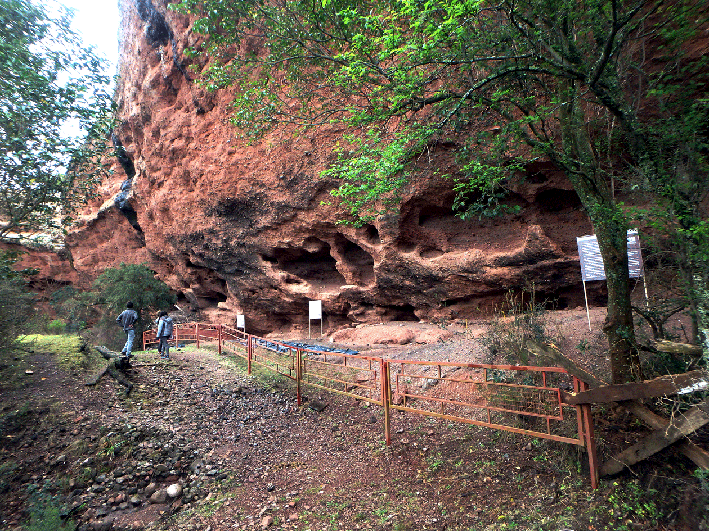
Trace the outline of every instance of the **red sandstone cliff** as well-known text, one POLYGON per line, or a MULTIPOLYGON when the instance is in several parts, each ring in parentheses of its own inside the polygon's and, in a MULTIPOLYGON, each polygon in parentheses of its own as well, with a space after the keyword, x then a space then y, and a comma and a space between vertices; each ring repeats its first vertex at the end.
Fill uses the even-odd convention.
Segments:
POLYGON ((125 262, 147 262, 188 304, 201 309, 209 319, 233 324, 236 313, 246 313, 249 330, 261 332, 292 325, 307 325, 307 300, 322 298, 326 328, 349 323, 395 320, 466 319, 491 311, 509 289, 535 286, 539 299, 555 298, 559 307, 583 304, 575 237, 593 232, 576 194, 562 177, 540 168, 513 199, 523 206, 521 215, 493 220, 465 222, 453 217, 451 183, 433 174, 453 174, 456 168, 446 147, 438 147, 407 191, 400 212, 379 218, 374 224, 357 229, 335 223, 343 215, 333 206, 322 206, 337 183, 318 177, 331 159, 338 130, 325 128, 304 136, 284 129, 251 146, 239 140, 227 122, 229 94, 208 93, 197 85, 184 50, 199 38, 190 32, 190 20, 167 9, 167 0, 121 0, 122 28, 120 79, 117 94, 119 124, 113 141, 125 148, 125 156, 115 163, 113 176, 102 183, 99 198, 83 210, 80 221, 68 237, 63 268, 41 273, 85 286, 106 268, 125 262))

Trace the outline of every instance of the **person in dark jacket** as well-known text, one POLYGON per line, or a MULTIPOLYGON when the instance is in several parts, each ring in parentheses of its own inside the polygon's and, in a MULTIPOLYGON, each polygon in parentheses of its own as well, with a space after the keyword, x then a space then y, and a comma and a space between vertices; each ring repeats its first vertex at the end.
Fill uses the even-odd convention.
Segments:
POLYGON ((127 301, 126 308, 116 319, 117 324, 121 325, 126 335, 126 342, 121 353, 128 357, 132 356, 132 350, 135 334, 135 330, 134 326, 138 319, 138 314, 133 308, 133 302, 127 301))
POLYGON ((160 353, 160 358, 169 359, 169 346, 168 341, 172 334, 173 330, 173 321, 168 315, 166 311, 159 312, 157 332, 156 335, 159 340, 158 352, 160 353))

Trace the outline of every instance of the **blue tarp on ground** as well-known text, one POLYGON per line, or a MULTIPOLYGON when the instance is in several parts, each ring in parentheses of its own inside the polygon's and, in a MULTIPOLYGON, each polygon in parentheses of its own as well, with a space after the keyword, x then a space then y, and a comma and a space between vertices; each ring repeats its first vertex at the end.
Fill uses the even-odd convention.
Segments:
POLYGON ((293 341, 284 341, 276 343, 262 339, 256 339, 256 344, 261 347, 275 352, 286 353, 289 349, 288 347, 299 349, 307 349, 314 352, 348 354, 359 354, 359 352, 351 349, 345 349, 330 347, 319 345, 313 345, 301 342, 293 341))
POLYGON ((354 350, 345 348, 346 349, 325 346, 321 345, 311 345, 303 342, 287 341, 283 342, 289 346, 293 346, 297 348, 306 349, 313 351, 319 352, 330 353, 351 354, 352 355, 359 354, 359 352, 354 350))

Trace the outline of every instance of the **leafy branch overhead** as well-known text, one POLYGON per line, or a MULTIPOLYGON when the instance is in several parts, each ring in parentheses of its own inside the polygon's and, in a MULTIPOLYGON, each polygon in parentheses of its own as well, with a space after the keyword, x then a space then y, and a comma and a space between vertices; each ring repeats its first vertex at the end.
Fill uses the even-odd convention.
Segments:
POLYGON ((100 168, 100 156, 105 145, 105 134, 113 108, 108 90, 109 80, 102 72, 102 62, 91 50, 83 47, 78 36, 70 27, 71 15, 62 8, 57 16, 49 15, 47 6, 24 0, 4 0, 0 4, 0 23, 3 29, 3 39, 0 45, 0 238, 12 233, 44 232, 60 228, 70 222, 73 208, 90 194, 100 168))
MULTIPOLYGON (((638 93, 626 90, 639 74, 644 84, 642 97, 656 101, 662 120, 676 115, 677 106, 694 100, 676 97, 681 88, 687 95, 701 86, 701 77, 681 86, 672 77, 680 59, 674 58, 661 73, 645 71, 635 55, 653 39, 664 39, 669 51, 697 31, 691 4, 676 3, 668 8, 660 0, 641 0, 625 3, 600 1, 585 10, 574 0, 487 3, 483 1, 327 1, 323 2, 230 0, 184 0, 176 8, 202 16, 194 25, 194 31, 210 35, 203 50, 213 58, 202 78, 207 87, 218 88, 234 85, 239 89, 232 119, 246 137, 255 138, 284 123, 306 128, 338 121, 357 131, 376 124, 380 136, 368 142, 374 149, 367 156, 382 163, 381 170, 426 142, 454 138, 462 144, 479 148, 467 153, 504 169, 509 158, 546 156, 579 181, 579 187, 597 188, 602 181, 589 175, 589 163, 607 179, 620 168, 601 158, 593 139, 616 133, 625 137, 616 146, 604 146, 629 155, 627 162, 652 174, 658 161, 647 161, 649 146, 657 135, 639 116, 638 93), (388 141, 397 148, 384 153, 382 141, 388 141), (496 126, 494 138, 487 133, 496 126)), ((346 176, 362 179, 372 168, 366 164, 346 176)), ((473 190, 481 177, 474 167, 469 173, 473 190)), ((518 175, 516 165, 507 172, 518 175)), ((354 150, 354 158, 365 157, 354 150)))

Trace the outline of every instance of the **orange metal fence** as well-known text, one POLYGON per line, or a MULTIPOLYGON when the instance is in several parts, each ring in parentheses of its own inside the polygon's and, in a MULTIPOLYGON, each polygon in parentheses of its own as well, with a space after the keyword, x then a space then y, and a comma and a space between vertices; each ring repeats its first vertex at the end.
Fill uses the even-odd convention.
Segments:
MULTIPOLYGON (((335 352, 323 352, 296 347, 251 335, 232 327, 199 323, 176 324, 171 343, 192 342, 216 342, 220 354, 225 350, 244 359, 250 374, 254 363, 296 381, 298 405, 301 405, 301 384, 363 400, 383 407, 386 443, 391 445, 390 413, 392 409, 572 444, 585 448, 588 454, 591 484, 594 489, 598 484, 598 469, 590 405, 573 406, 563 403, 561 390, 584 391, 588 386, 562 368, 400 360, 388 360, 381 358, 335 352)), ((143 348, 158 343, 153 331, 146 331, 143 336, 143 348)))

